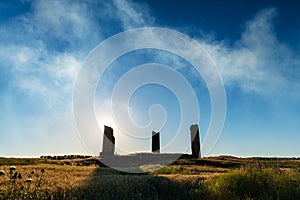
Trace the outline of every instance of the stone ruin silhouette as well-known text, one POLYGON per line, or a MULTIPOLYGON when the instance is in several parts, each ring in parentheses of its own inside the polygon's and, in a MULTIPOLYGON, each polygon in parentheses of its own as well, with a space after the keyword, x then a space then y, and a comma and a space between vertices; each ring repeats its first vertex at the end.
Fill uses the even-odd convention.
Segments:
POLYGON ((103 156, 110 156, 114 155, 115 149, 115 138, 113 134, 113 129, 111 127, 104 125, 104 129, 103 144, 102 152, 100 153, 100 157, 103 156))
MULTIPOLYGON (((110 127, 105 125, 104 127, 103 144, 102 152, 100 152, 100 158, 110 157, 114 156, 115 148, 115 138, 113 134, 113 129, 110 127)), ((190 130, 191 146, 192 153, 191 157, 194 158, 201 158, 200 144, 199 127, 197 124, 194 124, 190 126, 190 130)), ((158 132, 152 131, 152 153, 160 154, 160 132, 158 132)))
POLYGON ((200 144, 199 128, 198 125, 195 124, 190 126, 191 143, 192 155, 192 157, 196 158, 200 158, 201 157, 200 144))
POLYGON ((152 153, 160 153, 160 133, 158 132, 152 131, 152 153))

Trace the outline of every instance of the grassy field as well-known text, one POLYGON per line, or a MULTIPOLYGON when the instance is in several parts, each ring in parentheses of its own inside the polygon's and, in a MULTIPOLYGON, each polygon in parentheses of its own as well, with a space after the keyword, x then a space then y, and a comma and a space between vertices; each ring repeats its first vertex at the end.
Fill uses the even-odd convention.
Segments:
MULTIPOLYGON (((56 160, 41 158, 43 159, 24 159, 0 158, 0 199, 300 199, 300 159, 256 158, 238 158, 226 156, 199 159, 181 159, 170 165, 151 172, 140 174, 131 174, 119 172, 109 168, 99 166, 96 159, 92 158, 78 159, 66 159, 56 160), (9 169, 13 164, 17 168, 13 170, 9 169), (6 173, 1 175, 1 170, 6 173)), ((156 169, 160 166, 154 165, 149 165, 145 166, 140 166, 142 170, 148 171, 152 169, 156 169)))

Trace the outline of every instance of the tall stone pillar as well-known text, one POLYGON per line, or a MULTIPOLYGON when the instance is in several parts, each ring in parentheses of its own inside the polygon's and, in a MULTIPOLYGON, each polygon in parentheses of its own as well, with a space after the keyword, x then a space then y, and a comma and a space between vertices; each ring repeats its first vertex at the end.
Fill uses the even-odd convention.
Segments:
POLYGON ((158 132, 152 131, 152 152, 155 153, 160 153, 160 133, 158 132))
POLYGON ((115 147, 115 138, 113 134, 113 130, 112 128, 108 126, 104 126, 103 144, 102 151, 100 154, 100 158, 102 156, 110 156, 114 155, 115 147))
POLYGON ((199 128, 197 124, 195 124, 190 126, 191 142, 192 156, 195 158, 201 158, 200 145, 199 128))

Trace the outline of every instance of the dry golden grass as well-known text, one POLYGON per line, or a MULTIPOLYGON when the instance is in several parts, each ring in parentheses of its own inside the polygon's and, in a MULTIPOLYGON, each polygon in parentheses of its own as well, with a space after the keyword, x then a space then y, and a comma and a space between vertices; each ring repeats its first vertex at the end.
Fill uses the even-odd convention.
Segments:
POLYGON ((47 192, 45 193, 50 194, 55 193, 59 191, 68 189, 69 190, 76 188, 84 187, 88 182, 91 178, 94 172, 98 168, 95 166, 81 166, 79 167, 75 166, 43 164, 37 165, 17 166, 13 173, 17 172, 22 175, 22 178, 17 178, 14 184, 11 183, 9 166, 1 166, 0 169, 6 172, 5 176, 0 176, 0 196, 6 195, 8 189, 12 184, 14 188, 19 189, 23 187, 23 192, 27 192, 24 190, 28 190, 28 185, 30 191, 34 191, 41 177, 42 178, 40 186, 38 189, 40 193, 47 192), (33 179, 31 183, 25 182, 29 178, 33 179), (44 168, 44 173, 40 172, 44 168), (35 174, 30 174, 33 172, 35 174))
MULTIPOLYGON (((81 159, 65 160, 50 164, 41 164, 44 160, 38 160, 38 164, 26 165, 16 165, 16 170, 10 175, 9 165, 0 165, 0 170, 4 170, 7 174, 0 176, 0 199, 115 199, 181 199, 185 198, 192 199, 225 199, 231 197, 231 199, 248 198, 253 199, 258 198, 267 199, 265 198, 296 199, 300 196, 300 164, 298 160, 294 160, 242 159, 227 157, 221 157, 217 158, 191 159, 180 160, 175 164, 158 169, 157 171, 144 174, 129 174, 123 173, 107 168, 94 165, 94 161, 90 159, 81 159), (17 178, 14 184, 11 178, 15 172, 22 175, 22 179, 17 178), (25 181, 30 175, 33 181, 29 183, 25 181), (257 189, 257 185, 265 186, 265 189, 257 189), (37 187, 42 175, 41 185, 37 187), (90 164, 90 166, 78 166, 78 165, 90 164), (40 171, 44 169, 44 174, 40 171), (19 189, 23 186, 23 190, 19 189)), ((157 168, 157 165, 148 165, 145 169, 157 168)), ((20 163, 19 159, 12 162, 20 163)))

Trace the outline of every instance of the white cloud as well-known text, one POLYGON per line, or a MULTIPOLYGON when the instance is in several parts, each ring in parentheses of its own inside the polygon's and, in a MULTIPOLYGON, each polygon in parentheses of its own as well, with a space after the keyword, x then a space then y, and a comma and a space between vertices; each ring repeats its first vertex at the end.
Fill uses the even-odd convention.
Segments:
POLYGON ((278 40, 274 31, 273 22, 274 19, 277 15, 277 11, 275 8, 263 9, 256 15, 254 19, 246 24, 245 29, 240 40, 236 42, 233 46, 228 46, 221 42, 217 42, 207 41, 199 39, 199 41, 212 57, 219 69, 224 80, 226 86, 231 87, 237 87, 241 89, 245 92, 254 92, 263 95, 282 95, 284 91, 288 93, 293 92, 296 83, 290 81, 289 79, 291 74, 282 72, 299 65, 299 60, 295 60, 293 53, 286 45, 278 40))
POLYGON ((1 48, 0 53, 2 57, 6 62, 5 70, 9 70, 12 72, 11 77, 11 84, 17 89, 23 91, 28 95, 37 97, 49 106, 55 104, 61 98, 65 98, 67 95, 70 100, 73 83, 82 62, 75 56, 69 53, 60 53, 62 54, 51 53, 45 49, 37 49, 24 46, 12 46, 1 48))
POLYGON ((117 17, 121 22, 125 30, 127 29, 141 27, 146 26, 150 26, 154 23, 154 19, 150 14, 150 12, 148 8, 145 4, 138 3, 136 2, 134 3, 129 0, 113 0, 113 2, 116 8, 117 9, 113 11, 117 17))
POLYGON ((78 48, 78 42, 81 48, 90 44, 91 43, 99 42, 102 36, 100 28, 103 28, 96 22, 97 16, 92 15, 96 13, 91 12, 92 5, 85 1, 34 1, 33 6, 33 10, 34 14, 25 20, 32 26, 28 28, 33 28, 33 31, 39 31, 43 34, 49 34, 56 39, 64 40, 64 42, 68 42, 71 47, 78 48))

